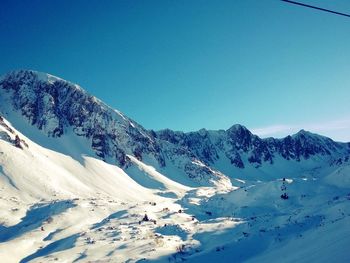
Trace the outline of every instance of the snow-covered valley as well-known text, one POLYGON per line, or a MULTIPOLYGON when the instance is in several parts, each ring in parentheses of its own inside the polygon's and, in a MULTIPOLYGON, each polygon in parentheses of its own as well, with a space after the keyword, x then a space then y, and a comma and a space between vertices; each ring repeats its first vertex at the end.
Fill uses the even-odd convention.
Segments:
POLYGON ((335 142, 328 138, 304 131, 284 139, 260 139, 242 126, 236 124, 226 131, 201 131, 190 133, 175 132, 168 130, 156 132, 147 130, 118 111, 110 108, 78 86, 47 74, 30 71, 17 71, 4 76, 0 82, 0 262, 213 262, 349 262, 350 254, 347 248, 350 244, 350 144, 335 142))

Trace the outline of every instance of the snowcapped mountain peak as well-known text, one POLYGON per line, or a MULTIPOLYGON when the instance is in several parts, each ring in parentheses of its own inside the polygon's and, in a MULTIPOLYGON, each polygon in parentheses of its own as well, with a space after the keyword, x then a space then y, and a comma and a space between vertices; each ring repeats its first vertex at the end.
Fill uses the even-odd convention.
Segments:
MULTIPOLYGON (((195 156, 187 149, 177 143, 183 133, 166 130, 161 135, 172 139, 172 145, 165 145, 155 132, 146 130, 136 122, 130 119, 118 110, 113 109, 75 84, 47 74, 29 70, 21 70, 8 73, 0 82, 0 94, 1 101, 0 114, 12 122, 25 122, 32 127, 36 127, 40 133, 52 138, 63 138, 75 136, 77 141, 79 136, 86 140, 90 149, 94 152, 96 157, 100 158, 107 162, 115 163, 126 169, 135 164, 129 156, 133 156, 140 161, 145 159, 155 166, 161 168, 166 166, 166 159, 168 159, 168 165, 173 166, 186 174, 199 183, 207 185, 222 179, 221 175, 209 167, 199 166, 194 162, 195 156), (171 157, 173 149, 177 153, 176 157, 183 160, 179 161, 171 157)), ((87 154, 86 150, 80 154, 87 154)), ((64 153, 70 153, 69 149, 64 153)))
POLYGON ((208 130, 207 130, 204 128, 201 129, 197 132, 202 136, 206 136, 208 134, 208 130))
POLYGON ((310 132, 303 129, 302 129, 298 131, 298 134, 309 134, 310 132))
POLYGON ((263 139, 253 134, 244 126, 237 124, 226 130, 205 130, 184 132, 167 129, 159 131, 147 130, 118 110, 113 109, 75 84, 45 73, 28 70, 12 71, 0 79, 0 207, 0 257, 3 262, 96 262, 138 262, 146 260, 161 262, 204 262, 208 261, 257 262, 272 262, 292 254, 287 261, 330 261, 349 262, 349 253, 344 249, 349 243, 348 227, 350 218, 349 199, 350 143, 338 143, 326 137, 303 130, 281 139, 269 138, 263 139), (318 257, 319 247, 327 252, 318 257))
POLYGON ((228 130, 227 128, 227 132, 236 132, 240 133, 245 132, 250 132, 246 127, 240 124, 236 124, 232 125, 228 130))
POLYGON ((77 85, 53 76, 49 74, 28 70, 20 70, 11 72, 4 77, 0 82, 0 92, 3 102, 0 108, 1 112, 5 115, 12 111, 19 112, 27 122, 36 127, 49 137, 62 137, 71 129, 78 136, 83 136, 91 140, 91 146, 99 157, 115 159, 120 165, 126 162, 126 153, 134 154, 142 150, 146 153, 154 151, 154 144, 151 137, 143 127, 126 117, 121 112, 116 111, 85 91, 77 85))
POLYGON ((328 138, 302 130, 296 134, 282 139, 262 139, 251 133, 244 125, 236 124, 225 131, 209 131, 205 129, 187 133, 174 131, 167 129, 157 132, 149 131, 117 110, 110 107, 75 84, 49 74, 30 70, 21 70, 8 73, 0 81, 0 92, 1 98, 0 113, 12 122, 11 112, 15 112, 32 126, 37 127, 39 131, 49 137, 58 138, 66 136, 71 130, 75 136, 86 138, 96 156, 106 161, 114 163, 126 168, 132 165, 129 156, 133 156, 140 160, 147 160, 161 169, 166 169, 170 166, 174 166, 184 172, 192 179, 208 182, 223 179, 213 167, 225 163, 231 168, 225 171, 226 175, 233 173, 235 168, 243 169, 250 166, 258 168, 268 164, 272 164, 280 157, 286 160, 302 161, 312 157, 334 159, 348 151, 346 145, 337 143, 328 138), (199 167, 198 163, 205 164, 199 167))
POLYGON ((15 81, 26 81, 28 82, 33 81, 50 82, 52 83, 56 81, 62 81, 69 82, 56 76, 46 73, 33 70, 27 70, 21 69, 19 70, 15 70, 11 71, 4 75, 2 77, 0 80, 15 81))
POLYGON ((297 138, 303 138, 301 137, 308 138, 317 137, 321 137, 320 135, 313 133, 309 131, 307 131, 303 129, 302 129, 293 135, 292 136, 292 137, 297 138))

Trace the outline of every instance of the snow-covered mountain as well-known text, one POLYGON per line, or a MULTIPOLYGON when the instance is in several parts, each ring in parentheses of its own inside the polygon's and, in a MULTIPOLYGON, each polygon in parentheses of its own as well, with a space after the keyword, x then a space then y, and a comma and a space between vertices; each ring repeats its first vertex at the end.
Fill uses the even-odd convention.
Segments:
MULTIPOLYGON (((128 167, 129 163, 128 153, 140 160, 145 160, 160 169, 170 166, 174 166, 187 174, 187 176, 202 183, 221 179, 225 176, 220 174, 220 163, 224 163, 225 169, 230 166, 243 169, 247 166, 260 167, 269 164, 273 164, 276 159, 280 158, 297 161, 312 159, 319 159, 325 162, 332 162, 350 153, 350 145, 335 142, 328 138, 301 130, 298 134, 281 139, 262 139, 252 133, 242 125, 235 125, 225 131, 208 131, 204 129, 197 132, 186 133, 167 130, 156 132, 146 130, 141 126, 118 111, 111 108, 76 85, 48 74, 31 71, 16 71, 8 74, 0 81, 0 88, 4 115, 9 119, 8 112, 15 111, 25 118, 28 123, 36 127, 49 137, 63 137, 70 132, 87 139, 96 156, 110 163, 114 163, 123 168, 128 167)), ((230 171, 224 170, 229 175, 236 172, 234 168, 230 171)))
POLYGON ((350 258, 343 246, 350 243, 349 232, 350 200, 350 143, 338 143, 329 138, 302 130, 296 134, 282 139, 260 138, 241 125, 235 125, 227 130, 209 131, 204 129, 187 133, 169 130, 155 131, 147 130, 117 110, 113 109, 77 85, 45 73, 22 70, 8 73, 0 79, 0 203, 3 208, 0 215, 0 256, 5 262, 52 261, 69 262, 103 260, 117 262, 145 260, 174 261, 190 260, 194 262, 212 259, 225 262, 222 255, 231 261, 272 262, 275 257, 283 255, 287 262, 325 260, 335 257, 340 262, 350 258), (315 254, 316 246, 307 243, 319 239, 318 246, 325 246, 323 253, 315 254), (285 256, 289 249, 302 251, 285 256), (319 238, 323 234, 331 235, 329 239, 319 238), (20 246, 21 253, 13 253, 20 246), (337 244, 327 250, 336 240, 337 244))

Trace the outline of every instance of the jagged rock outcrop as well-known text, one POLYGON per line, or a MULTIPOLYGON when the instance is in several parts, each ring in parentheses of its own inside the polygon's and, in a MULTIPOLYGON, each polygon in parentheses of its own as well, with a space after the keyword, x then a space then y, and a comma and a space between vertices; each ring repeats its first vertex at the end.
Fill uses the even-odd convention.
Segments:
POLYGON ((296 134, 282 139, 276 139, 272 138, 262 139, 257 136, 252 134, 248 129, 240 125, 235 125, 225 131, 208 131, 202 130, 198 132, 183 133, 166 130, 160 131, 156 134, 161 140, 165 140, 172 144, 178 145, 191 152, 194 157, 209 165, 214 164, 219 158, 224 156, 229 159, 233 166, 244 169, 246 165, 252 165, 259 168, 263 163, 273 164, 276 157, 281 157, 287 160, 294 160, 298 162, 314 157, 326 157, 330 160, 348 153, 350 148, 344 143, 339 143, 325 137, 302 130, 296 134))
POLYGON ((10 72, 0 80, 0 94, 2 98, 8 98, 7 104, 0 107, 4 113, 9 107, 18 112, 32 125, 36 127, 49 137, 61 137, 71 130, 78 136, 82 136, 90 140, 90 146, 98 158, 108 161, 113 161, 123 168, 127 168, 129 164, 128 154, 135 156, 138 160, 151 159, 155 160, 160 170, 170 164, 183 171, 193 180, 209 182, 213 180, 223 180, 226 176, 214 168, 218 162, 225 161, 234 168, 245 169, 248 165, 258 168, 264 165, 273 165, 277 158, 299 162, 312 158, 322 158, 336 165, 336 160, 344 158, 350 154, 350 144, 338 143, 328 138, 301 130, 298 134, 281 139, 268 138, 262 139, 252 133, 245 127, 237 124, 226 130, 210 131, 204 129, 194 132, 187 133, 169 130, 149 131, 144 128, 118 111, 111 108, 95 97, 89 94, 77 85, 48 74, 27 70, 10 72))
POLYGON ((128 118, 118 111, 112 109, 93 96, 89 94, 77 85, 71 83, 47 74, 30 71, 16 71, 8 74, 0 81, 0 91, 7 92, 11 99, 10 102, 15 110, 20 111, 23 116, 33 125, 46 134, 51 137, 59 137, 65 134, 67 130, 72 129, 76 135, 86 137, 91 140, 91 146, 95 151, 97 156, 104 158, 109 157, 115 159, 119 165, 125 164, 126 160, 125 158, 126 154, 133 154, 140 152, 147 154, 152 153, 160 163, 164 162, 151 135, 142 127, 128 118))

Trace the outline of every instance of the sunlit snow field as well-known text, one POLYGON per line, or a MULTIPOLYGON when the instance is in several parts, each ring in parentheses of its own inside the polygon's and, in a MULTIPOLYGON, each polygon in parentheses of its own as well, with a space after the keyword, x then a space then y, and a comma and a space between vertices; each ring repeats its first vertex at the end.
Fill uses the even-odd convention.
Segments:
MULTIPOLYGON (((70 133, 58 139, 46 139, 42 148, 14 128, 5 119, 5 124, 13 130, 12 134, 2 124, 0 142, 0 257, 2 262, 134 262, 140 261, 179 262, 186 260, 190 262, 330 262, 347 262, 350 258, 347 248, 350 243, 350 197, 349 166, 297 170, 293 165, 281 167, 286 173, 269 172, 269 166, 262 169, 269 177, 263 178, 252 170, 246 172, 250 176, 233 178, 232 183, 210 187, 188 186, 185 179, 173 173, 170 179, 155 168, 129 156, 133 164, 129 174, 116 166, 91 157, 82 139, 70 133), (5 138, 4 133, 13 139, 15 133, 29 145, 21 149, 14 146, 5 138), (289 197, 288 201, 281 198, 283 184, 289 197), (143 221, 146 214, 149 221, 143 221)), ((38 139, 41 135, 28 125, 27 130, 31 137, 38 139)))

